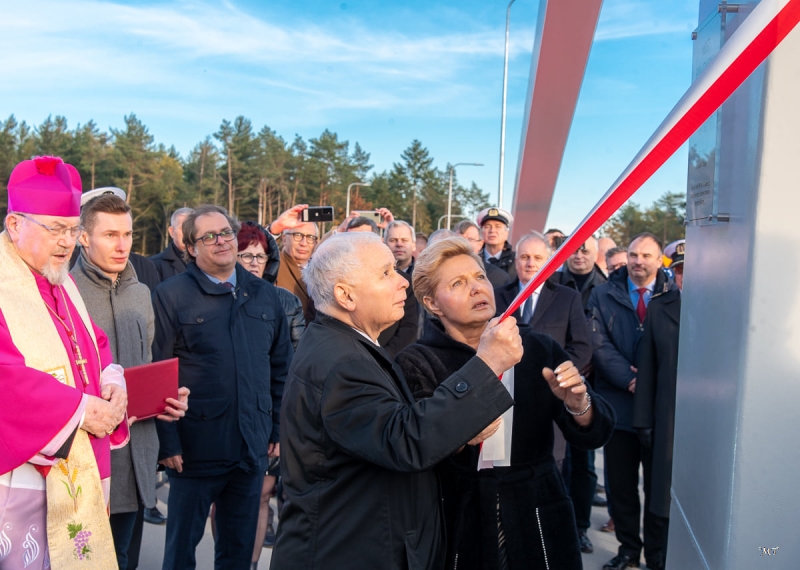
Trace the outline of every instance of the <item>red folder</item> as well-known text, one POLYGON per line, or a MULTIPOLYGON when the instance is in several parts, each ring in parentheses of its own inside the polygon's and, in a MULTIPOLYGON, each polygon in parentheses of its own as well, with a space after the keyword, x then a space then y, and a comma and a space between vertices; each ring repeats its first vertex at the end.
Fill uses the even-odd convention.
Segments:
POLYGON ((128 416, 143 420, 162 414, 167 406, 166 398, 178 398, 178 358, 166 360, 132 367, 125 369, 125 375, 128 398, 128 416))

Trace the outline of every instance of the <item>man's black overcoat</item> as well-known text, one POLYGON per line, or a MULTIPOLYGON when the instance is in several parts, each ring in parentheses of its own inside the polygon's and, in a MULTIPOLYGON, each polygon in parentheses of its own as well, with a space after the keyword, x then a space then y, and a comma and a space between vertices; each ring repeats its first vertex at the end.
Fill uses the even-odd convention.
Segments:
POLYGON ((384 350, 345 323, 320 313, 301 339, 291 367, 284 396, 281 432, 281 466, 287 498, 283 509, 271 563, 273 570, 324 568, 383 569, 439 569, 443 561, 443 539, 440 489, 433 467, 470 440, 514 403, 511 397, 487 364, 475 356, 442 383, 429 399, 415 403, 401 372, 384 350))
POLYGON ((638 354, 639 366, 634 403, 633 428, 653 429, 653 460, 650 505, 650 509, 654 514, 669 518, 672 465, 677 371, 681 302, 680 291, 676 289, 653 297, 648 307, 638 354))

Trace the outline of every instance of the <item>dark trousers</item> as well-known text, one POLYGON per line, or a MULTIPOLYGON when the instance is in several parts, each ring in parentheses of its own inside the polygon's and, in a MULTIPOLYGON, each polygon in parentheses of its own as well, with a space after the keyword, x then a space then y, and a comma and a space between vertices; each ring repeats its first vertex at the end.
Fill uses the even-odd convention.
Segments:
POLYGON ((128 569, 128 553, 131 543, 131 539, 134 533, 135 524, 137 516, 137 511, 132 512, 111 514, 109 518, 116 555, 119 568, 124 569, 128 569))
POLYGON ((612 507, 617 540, 621 543, 617 553, 639 558, 643 546, 646 560, 650 564, 657 564, 665 559, 668 519, 654 515, 649 509, 650 484, 652 471, 652 450, 641 446, 635 433, 616 429, 605 447, 605 458, 608 476, 608 484, 610 495, 607 497, 612 507), (644 472, 644 492, 645 496, 643 542, 639 533, 642 513, 638 488, 640 462, 644 472))
POLYGON ((137 570, 138 566, 142 540, 144 519, 143 517, 144 505, 140 502, 128 551, 128 563, 127 570, 137 570))
POLYGON ((212 503, 216 504, 217 537, 215 545, 215 569, 220 570, 249 570, 255 537, 264 473, 247 473, 238 468, 226 474, 212 477, 171 477, 168 504, 169 517, 167 521, 165 551, 162 570, 193 570, 196 566, 195 551, 204 534, 206 520, 212 503))
POLYGON ((591 525, 591 509, 598 479, 594 467, 594 462, 590 460, 594 452, 579 449, 567 444, 566 456, 562 469, 562 474, 572 503, 578 530, 587 530, 591 525))

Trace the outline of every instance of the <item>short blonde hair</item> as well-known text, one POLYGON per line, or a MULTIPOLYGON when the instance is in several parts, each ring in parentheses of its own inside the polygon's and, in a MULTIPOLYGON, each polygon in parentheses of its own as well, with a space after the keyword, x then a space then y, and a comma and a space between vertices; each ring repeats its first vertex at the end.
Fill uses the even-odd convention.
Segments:
POLYGON ((474 253, 472 246, 465 238, 459 236, 443 238, 430 245, 420 253, 416 260, 412 276, 412 284, 415 296, 420 304, 430 313, 424 302, 425 297, 433 297, 440 280, 439 269, 447 260, 463 255, 468 256, 476 261, 483 271, 484 265, 480 257, 474 253))

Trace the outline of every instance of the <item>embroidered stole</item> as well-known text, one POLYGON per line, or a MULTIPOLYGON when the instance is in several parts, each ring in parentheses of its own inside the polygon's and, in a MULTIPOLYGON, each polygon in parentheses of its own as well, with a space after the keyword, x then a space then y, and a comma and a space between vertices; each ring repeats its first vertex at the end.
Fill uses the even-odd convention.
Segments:
MULTIPOLYGON (((51 567, 61 570, 90 567, 97 568, 118 568, 100 476, 88 433, 78 428, 67 460, 58 460, 46 478, 48 548, 51 567)), ((70 359, 29 268, 18 256, 5 230, 0 235, 0 305, 15 346, 25 358, 26 366, 49 373, 63 383, 75 387, 70 359)), ((78 311, 80 322, 75 318, 76 326, 84 325, 92 338, 96 358, 99 358, 96 339, 86 308, 74 283, 68 277, 63 286, 64 291, 78 311)))

